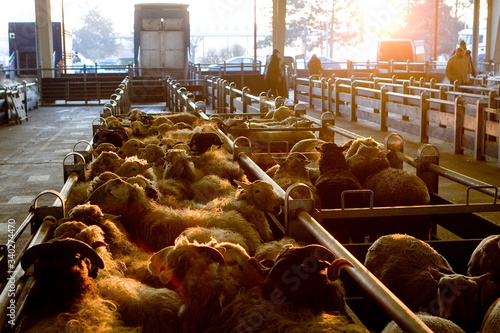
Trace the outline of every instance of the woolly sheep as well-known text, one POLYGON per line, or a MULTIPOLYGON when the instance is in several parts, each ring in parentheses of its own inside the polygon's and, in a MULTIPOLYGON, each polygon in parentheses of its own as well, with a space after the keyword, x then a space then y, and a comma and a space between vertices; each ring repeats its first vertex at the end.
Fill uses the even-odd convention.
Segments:
POLYGON ((143 148, 147 145, 146 144, 140 140, 136 138, 132 138, 128 140, 121 146, 121 147, 117 153, 120 157, 125 158, 131 156, 138 155, 139 153, 139 148, 143 148))
POLYGON ((293 114, 293 110, 291 110, 286 106, 281 106, 277 108, 277 109, 269 111, 264 117, 266 120, 270 119, 274 121, 279 121, 283 120, 287 118, 293 114))
POLYGON ((166 151, 164 159, 164 170, 163 179, 173 179, 182 180, 188 183, 192 183, 196 179, 195 173, 194 166, 189 155, 185 150, 181 149, 170 149, 166 151))
POLYGON ((147 178, 153 181, 156 181, 156 176, 151 168, 153 167, 153 163, 149 163, 145 160, 141 159, 136 156, 132 156, 125 159, 125 160, 115 172, 118 176, 123 177, 133 177, 138 175, 142 175, 147 178))
MULTIPOLYGON (((348 158, 347 162, 352 171, 365 188, 372 190, 374 193, 374 205, 379 207, 398 206, 426 205, 430 204, 430 195, 426 185, 419 177, 407 171, 389 167, 389 162, 386 156, 387 151, 383 151, 376 147, 369 147, 361 144, 354 155, 348 158)), ((384 218, 377 224, 376 228, 380 235, 394 233, 407 233, 420 239, 427 240, 431 238, 432 224, 431 218, 426 216, 417 216, 415 217, 405 217, 405 222, 401 223, 400 218, 384 218)))
MULTIPOLYGON (((321 154, 319 162, 319 176, 315 184, 316 189, 321 200, 322 208, 326 209, 341 208, 341 192, 348 190, 360 190, 363 188, 350 169, 343 154, 344 148, 338 146, 334 143, 326 143, 316 148, 321 154)), ((346 198, 346 203, 345 207, 351 208, 356 207, 364 207, 367 203, 363 196, 354 195, 354 200, 348 200, 353 197, 349 195, 346 198)))
POLYGON ((266 267, 272 267, 276 258, 280 253, 285 245, 289 245, 300 246, 302 245, 292 238, 287 237, 283 237, 282 239, 263 243, 263 244, 258 247, 255 252, 254 257, 258 262, 262 264, 266 267))
POLYGON ((178 210, 159 205, 147 197, 143 189, 137 186, 131 185, 118 179, 109 181, 95 190, 89 197, 89 203, 99 205, 103 212, 120 215, 124 226, 130 234, 133 240, 141 242, 152 250, 155 251, 173 244, 176 237, 188 227, 199 226, 221 227, 241 233, 251 245, 252 251, 261 243, 259 235, 252 225, 248 222, 238 213, 234 211, 225 212, 188 209, 178 210))
POLYGON ((478 276, 489 273, 489 280, 486 282, 481 291, 481 298, 482 302, 481 307, 481 315, 484 315, 489 308, 500 296, 500 235, 492 235, 483 239, 474 250, 469 261, 467 273, 470 276, 478 276))
POLYGON ((27 332, 56 332, 75 331, 88 333, 109 331, 124 332, 137 332, 134 328, 126 327, 120 319, 115 304, 101 297, 93 280, 99 268, 104 268, 104 263, 91 247, 80 241, 69 239, 64 239, 36 245, 26 250, 21 259, 22 268, 26 271, 33 265, 33 275, 37 283, 31 293, 26 309, 29 322, 27 332))
POLYGON ((240 234, 234 231, 220 228, 191 227, 186 229, 181 233, 179 237, 185 237, 188 241, 192 243, 196 242, 201 243, 208 243, 213 240, 219 243, 226 242, 237 244, 244 248, 247 253, 251 253, 250 249, 244 237, 240 234))
MULTIPOLYGON (((415 313, 433 332, 444 333, 465 333, 460 327, 453 322, 447 319, 431 315, 423 312, 415 313)), ((382 333, 405 333, 393 320, 383 329, 382 333)))
POLYGON ((224 149, 211 149, 193 159, 194 165, 203 175, 208 175, 212 174, 228 180, 233 184, 237 181, 246 182, 248 179, 243 170, 237 162, 233 161, 232 155, 224 149))
POLYGON ((190 186, 190 191, 192 196, 192 200, 197 203, 206 204, 211 201, 217 198, 222 197, 232 197, 236 196, 237 188, 230 183, 229 180, 220 177, 216 175, 207 175, 194 182, 190 186))
POLYGON ((500 332, 500 298, 498 298, 490 307, 485 316, 484 317, 483 321, 481 326, 480 333, 496 333, 500 332))
POLYGON ((233 210, 239 213, 250 223, 254 226, 263 241, 269 241, 273 240, 272 232, 265 213, 269 213, 277 216, 281 211, 281 207, 283 204, 281 197, 275 192, 271 184, 261 180, 257 180, 251 183, 236 182, 242 189, 233 197, 221 197, 213 200, 205 205, 196 205, 195 207, 209 210, 218 209, 225 211, 229 211, 233 210))
POLYGON ((412 236, 399 234, 393 234, 380 237, 369 247, 365 260, 364 265, 405 304, 413 311, 422 311, 433 315, 440 316, 453 321, 465 330, 477 320, 476 313, 477 306, 475 293, 479 285, 483 283, 488 276, 484 276, 479 279, 474 279, 455 273, 445 258, 426 243, 412 236))
POLYGON ((160 280, 170 287, 175 289, 184 301, 185 305, 180 314, 184 325, 183 332, 201 332, 208 324, 211 318, 219 313, 226 303, 230 302, 242 289, 262 283, 263 278, 257 267, 249 262, 250 257, 240 248, 233 244, 216 244, 210 245, 191 243, 181 237, 176 240, 176 244, 161 250, 152 256, 150 267, 152 273, 159 276, 160 280))
POLYGON ((118 154, 114 152, 109 151, 107 152, 103 152, 93 161, 87 165, 86 179, 90 180, 97 176, 106 171, 115 172, 121 165, 125 160, 118 155, 118 154))
POLYGON ((277 257, 273 266, 267 276, 263 286, 263 293, 264 297, 268 297, 273 294, 282 294, 288 303, 304 306, 318 313, 324 311, 328 312, 333 311, 343 315, 347 315, 343 283, 339 279, 340 269, 347 267, 353 267, 351 263, 344 259, 335 259, 334 255, 327 249, 320 245, 310 245, 297 247, 292 245, 285 246, 277 257))
POLYGON ((91 149, 90 152, 92 155, 92 156, 96 157, 100 155, 101 153, 106 151, 117 152, 118 150, 117 146, 116 148, 112 143, 106 143, 106 142, 98 145, 95 149, 91 149))
MULTIPOLYGON (((345 148, 337 146, 335 143, 326 143, 316 149, 322 154, 319 161, 319 176, 316 180, 315 185, 321 204, 321 209, 337 209, 342 207, 342 192, 347 191, 362 190, 363 186, 359 182, 350 169, 343 154, 345 148)), ((365 218, 347 219, 340 219, 324 219, 321 224, 338 240, 343 243, 352 242, 363 242, 366 235, 374 233, 371 221, 367 221, 365 218)), ((365 193, 344 193, 344 207, 348 208, 369 207, 368 195, 365 193)))
MULTIPOLYGON (((309 186, 312 191, 316 207, 320 208, 320 201, 315 188, 311 182, 309 176, 306 166, 310 162, 302 153, 290 153, 284 161, 279 162, 279 167, 272 178, 282 189, 286 191, 291 186, 297 183, 302 183, 309 186)), ((309 191, 302 187, 298 187, 291 194, 292 198, 308 199, 312 196, 309 191)))
POLYGON ((321 147, 326 141, 320 139, 314 138, 309 139, 305 139, 298 142, 290 149, 290 153, 298 152, 303 153, 309 153, 306 155, 311 162, 311 166, 317 166, 317 163, 320 157, 320 153, 318 153, 317 148, 321 147))
POLYGON ((285 301, 284 297, 276 296, 271 299, 263 298, 260 288, 254 288, 246 292, 238 294, 232 301, 223 308, 221 313, 212 319, 209 327, 204 330, 205 333, 216 333, 220 332, 235 333, 239 333, 243 332, 250 333, 255 332, 264 333, 287 332, 304 332, 327 333, 335 332, 352 333, 366 333, 370 332, 364 326, 354 323, 348 317, 326 313, 317 313, 303 306, 292 305, 285 301))
POLYGON ((146 160, 148 163, 152 163, 155 167, 162 167, 164 164, 165 151, 163 148, 156 144, 148 144, 143 148, 139 148, 138 154, 138 158, 146 160))

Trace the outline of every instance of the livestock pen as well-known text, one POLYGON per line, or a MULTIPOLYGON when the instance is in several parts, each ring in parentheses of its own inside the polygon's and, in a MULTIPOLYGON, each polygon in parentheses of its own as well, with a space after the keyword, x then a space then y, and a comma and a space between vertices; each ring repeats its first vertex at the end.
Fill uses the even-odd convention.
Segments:
MULTIPOLYGON (((317 212, 310 208, 315 206, 308 200, 289 200, 289 194, 279 187, 257 164, 259 153, 252 151, 252 144, 243 139, 231 140, 226 133, 221 131, 220 135, 231 148, 234 157, 253 177, 269 181, 278 193, 285 199, 285 215, 277 218, 270 217, 276 233, 290 236, 290 230, 297 231, 296 225, 306 231, 311 236, 309 241, 323 244, 338 257, 348 259, 354 267, 345 271, 349 274, 343 277, 346 284, 349 305, 354 311, 353 317, 358 316, 367 327, 375 327, 379 324, 363 306, 370 297, 377 301, 377 308, 382 308, 403 327, 412 332, 421 332, 428 331, 416 317, 363 267, 362 263, 364 255, 369 244, 341 244, 317 221, 323 218, 354 218, 361 215, 386 216, 427 215, 440 215, 435 223, 456 233, 463 239, 459 241, 442 241, 435 235, 436 239, 428 242, 437 248, 452 262, 457 263, 457 267, 464 267, 465 253, 470 253, 483 237, 498 233, 499 227, 474 213, 485 211, 500 211, 499 205, 495 202, 499 195, 494 187, 462 176, 452 171, 439 167, 439 155, 435 147, 425 146, 417 162, 402 153, 404 143, 400 137, 392 137, 385 147, 397 152, 398 160, 418 168, 418 172, 426 181, 433 194, 433 205, 426 207, 412 207, 352 209, 348 208, 336 210, 317 212), (478 204, 455 204, 438 196, 437 177, 445 177, 468 186, 477 187, 493 198, 492 203, 478 204), (361 290, 365 291, 369 296, 363 295, 361 290), (467 223, 458 224, 466 219, 467 223)), ((34 235, 31 246, 51 238, 54 227, 53 220, 45 217, 49 216, 64 217, 64 203, 71 194, 71 189, 85 173, 85 158, 79 152, 72 152, 69 156, 77 156, 74 165, 65 165, 66 184, 60 193, 51 193, 57 195, 62 205, 53 207, 38 207, 34 204, 34 211, 27 219, 22 228, 32 225, 34 235)), ((204 103, 197 103, 187 94, 187 90, 178 86, 170 88, 177 96, 179 111, 195 113, 204 119, 219 117, 223 119, 240 115, 264 117, 266 111, 276 108, 276 102, 267 100, 261 96, 253 96, 242 90, 240 102, 233 103, 229 112, 209 115, 204 103), (252 106, 258 103, 258 107, 252 106)), ((326 114, 321 120, 305 115, 301 116, 313 124, 312 129, 327 134, 351 138, 358 138, 363 136, 335 126, 333 114, 326 114)), ((122 105, 126 88, 123 93, 113 97, 109 104, 103 110, 102 119, 97 119, 98 125, 94 127, 96 131, 106 122, 106 117, 110 115, 120 116, 126 114, 130 105, 122 105)), ((19 314, 22 313, 23 290, 29 290, 29 278, 23 276, 23 271, 16 262, 16 270, 8 269, 16 281, 19 314), (23 288, 26 281, 28 288, 23 288)), ((8 318, 12 283, 8 282, 1 294, 2 320, 8 318)), ((8 323, 2 322, 2 328, 6 331, 10 329, 8 323)), ((8 251, 1 262, 7 266, 8 251)), ((282 156, 288 152, 288 147, 276 156, 282 156)), ((175 85, 175 81, 167 79, 168 85, 175 85)), ((233 93, 240 94, 232 86, 233 93)), ((272 150, 263 154, 272 155, 272 150)), ((257 133, 262 130, 249 130, 257 133)), ((299 232, 301 237, 306 234, 299 232)))

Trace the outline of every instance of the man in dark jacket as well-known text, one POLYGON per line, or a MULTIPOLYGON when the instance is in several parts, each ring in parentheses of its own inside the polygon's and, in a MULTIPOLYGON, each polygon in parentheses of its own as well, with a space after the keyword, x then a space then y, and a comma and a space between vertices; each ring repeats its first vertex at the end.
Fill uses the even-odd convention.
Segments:
POLYGON ((267 95, 275 97, 279 96, 279 88, 282 83, 283 79, 283 75, 281 59, 279 56, 280 52, 276 49, 274 49, 273 53, 270 58, 266 66, 265 75, 265 79, 268 85, 269 90, 267 95))

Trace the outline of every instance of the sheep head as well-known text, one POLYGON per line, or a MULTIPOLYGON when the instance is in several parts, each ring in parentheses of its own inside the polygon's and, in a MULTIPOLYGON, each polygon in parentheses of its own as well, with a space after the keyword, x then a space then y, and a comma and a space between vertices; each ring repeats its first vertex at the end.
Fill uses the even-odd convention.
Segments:
POLYGON ((390 167, 387 155, 390 151, 386 150, 382 150, 377 147, 371 147, 361 144, 354 155, 350 156, 346 160, 349 167, 360 182, 364 182, 364 181, 370 174, 379 172, 390 167))
POLYGON ((127 157, 121 165, 115 172, 118 176, 125 177, 131 177, 136 176, 140 174, 144 174, 148 169, 154 166, 153 162, 148 164, 146 160, 140 159, 135 156, 131 157, 127 157))
MULTIPOLYGON (((146 202, 146 209, 149 202, 144 191, 138 186, 129 184, 121 179, 111 179, 92 192, 87 201, 91 204, 98 205, 102 211, 109 214, 122 215, 123 211, 129 211, 131 206, 138 208, 137 202, 139 205, 146 202)), ((140 212, 136 211, 134 212, 140 214, 140 212)))
POLYGON ((478 300, 479 289, 488 281, 490 274, 486 274, 474 277, 470 277, 459 274, 445 274, 439 271, 434 268, 430 268, 430 274, 438 283, 438 289, 437 293, 439 308, 439 316, 454 322, 466 331, 476 331, 479 329, 480 321, 478 314, 479 307, 478 300))
POLYGON ((311 245, 300 247, 290 245, 286 245, 277 257, 274 265, 271 269, 264 283, 264 295, 271 298, 281 294, 285 301, 293 304, 306 306, 310 308, 314 311, 338 311, 343 314, 346 314, 345 305, 345 295, 342 283, 338 278, 339 272, 341 268, 353 266, 346 260, 342 259, 335 260, 334 254, 324 247, 319 245, 311 245), (336 280, 330 282, 329 277, 336 280))
POLYGON ((104 263, 101 257, 88 245, 81 241, 67 238, 47 243, 38 244, 26 250, 21 259, 21 266, 26 271, 31 265, 35 264, 35 276, 38 274, 46 274, 55 275, 57 271, 61 271, 69 272, 76 267, 82 271, 87 271, 89 277, 96 277, 99 269, 104 269, 104 263))
POLYGON ((467 274, 471 276, 477 276, 488 272, 492 272, 491 278, 493 281, 500 282, 500 235, 492 235, 482 240, 473 252, 469 261, 467 274))
POLYGON ((278 215, 281 211, 281 207, 283 204, 283 200, 274 190, 273 186, 269 183, 261 180, 257 180, 249 184, 234 180, 236 181, 234 182, 242 188, 243 192, 240 196, 240 199, 244 199, 249 203, 262 211, 270 213, 274 215, 278 215))
POLYGON ((131 156, 137 155, 139 151, 139 149, 145 147, 145 144, 143 143, 139 140, 135 138, 130 138, 132 139, 127 140, 121 147, 117 153, 119 156, 123 158, 131 156))

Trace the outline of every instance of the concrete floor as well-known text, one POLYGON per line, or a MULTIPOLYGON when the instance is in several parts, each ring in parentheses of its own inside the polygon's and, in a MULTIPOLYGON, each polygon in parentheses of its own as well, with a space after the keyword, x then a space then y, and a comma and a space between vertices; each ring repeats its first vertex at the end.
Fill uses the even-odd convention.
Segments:
MULTIPOLYGON (((28 112, 29 120, 16 125, 12 123, 0 125, 0 244, 5 244, 7 233, 7 221, 14 221, 17 227, 23 222, 33 201, 38 194, 47 189, 59 191, 63 188, 63 158, 73 150, 73 146, 80 140, 90 140, 92 135, 92 121, 98 117, 102 108, 98 105, 80 106, 63 105, 54 107, 42 107, 28 112)), ((432 144, 440 150, 440 165, 481 181, 500 187, 500 170, 496 160, 474 161, 472 154, 467 152, 463 155, 455 155, 450 144, 433 140, 432 144)), ((372 125, 362 122, 352 123, 338 116, 336 125, 365 136, 371 136, 381 143, 388 133, 380 132, 372 125)), ((466 187, 445 180, 440 180, 439 194, 450 200, 460 203, 465 201, 466 187)), ((415 137, 405 134, 405 153, 416 159, 416 153, 421 144, 417 142, 415 137)), ((38 201, 39 205, 53 205, 55 196, 45 195, 38 201)), ((146 111, 164 111, 161 105, 134 106, 146 111)), ((486 213, 489 219, 500 224, 500 213, 486 213)), ((490 198, 478 194, 474 200, 481 200, 491 202, 490 198)))

